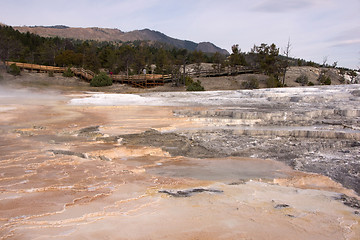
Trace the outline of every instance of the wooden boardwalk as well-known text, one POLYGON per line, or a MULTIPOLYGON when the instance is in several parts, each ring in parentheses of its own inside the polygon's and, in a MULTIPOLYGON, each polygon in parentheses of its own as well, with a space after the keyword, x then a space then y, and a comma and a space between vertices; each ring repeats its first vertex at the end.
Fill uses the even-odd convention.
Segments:
MULTIPOLYGON (((128 84, 134 87, 143 88, 147 88, 164 85, 164 84, 172 81, 171 75, 153 74, 128 75, 119 75, 109 74, 109 76, 114 82, 124 84, 128 84)), ((23 70, 25 69, 31 71, 42 72, 46 72, 63 73, 68 69, 64 67, 58 67, 41 65, 7 61, 6 64, 8 66, 14 64, 23 70)), ((91 81, 96 74, 90 70, 82 68, 73 68, 75 67, 69 69, 74 73, 75 77, 76 76, 87 81, 91 81)))
MULTIPOLYGON (((130 85, 134 87, 143 88, 149 88, 157 86, 161 86, 167 83, 172 81, 172 75, 153 74, 125 75, 119 75, 109 74, 109 77, 116 83, 126 84, 130 85)), ((213 77, 229 76, 233 76, 241 74, 252 74, 257 72, 251 69, 244 67, 243 68, 234 70, 218 72, 216 71, 202 71, 198 72, 186 73, 192 76, 213 77)), ((7 61, 6 64, 8 66, 15 64, 23 70, 25 69, 31 71, 46 72, 62 73, 68 69, 64 67, 58 67, 33 64, 14 62, 7 61)), ((74 73, 74 75, 86 81, 90 82, 96 74, 90 70, 82 68, 77 68, 73 67, 69 69, 74 73)))
POLYGON ((45 66, 47 65, 30 64, 26 63, 14 62, 6 61, 6 65, 9 66, 13 64, 14 64, 20 68, 21 70, 25 69, 33 71, 42 72, 49 72, 51 71, 55 73, 62 73, 67 69, 63 67, 45 66))

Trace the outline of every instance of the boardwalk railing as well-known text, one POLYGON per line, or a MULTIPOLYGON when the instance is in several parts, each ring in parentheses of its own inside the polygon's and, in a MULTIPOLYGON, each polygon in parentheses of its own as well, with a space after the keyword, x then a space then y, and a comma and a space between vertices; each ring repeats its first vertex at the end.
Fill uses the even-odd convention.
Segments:
POLYGON ((232 76, 244 74, 251 74, 256 72, 254 69, 245 67, 240 67, 242 68, 235 68, 233 69, 229 68, 221 71, 215 70, 202 70, 202 69, 198 71, 194 70, 190 72, 187 73, 188 75, 198 77, 196 76, 207 77, 213 77, 228 76, 232 76))
MULTIPOLYGON (((172 81, 171 75, 153 74, 128 75, 112 75, 114 74, 108 76, 115 82, 123 84, 128 84, 134 87, 146 88, 158 86, 161 86, 168 82, 172 81)), ((32 71, 43 72, 49 72, 51 71, 55 73, 63 73, 68 68, 62 67, 58 67, 33 64, 14 62, 7 61, 6 64, 8 66, 14 64, 23 70, 24 69, 32 71)), ((96 74, 90 70, 82 68, 76 68, 74 67, 69 69, 74 73, 75 77, 76 76, 87 81, 91 81, 96 74)))
POLYGON ((21 69, 25 69, 34 71, 45 72, 49 72, 51 71, 55 73, 61 73, 65 71, 67 69, 63 67, 46 66, 46 65, 31 64, 25 63, 13 62, 7 61, 6 64, 8 66, 14 64, 20 68, 21 69))
MULTIPOLYGON (((164 84, 172 81, 172 75, 153 74, 125 75, 116 75, 110 74, 110 78, 115 82, 123 84, 128 84, 134 87, 146 88, 165 85, 164 84)), ((252 73, 255 71, 252 69, 241 67, 243 68, 228 69, 225 71, 213 71, 209 70, 193 71, 186 74, 194 76, 212 77, 216 77, 234 75, 252 73)), ((68 68, 62 67, 58 67, 41 65, 24 63, 14 62, 6 62, 7 67, 14 64, 22 69, 26 69, 31 71, 44 72, 49 72, 60 73, 64 72, 68 68)), ((74 73, 75 77, 76 76, 87 81, 91 81, 96 74, 90 70, 82 68, 76 68, 74 67, 69 69, 74 73)))
POLYGON ((164 84, 172 81, 171 75, 153 74, 142 74, 138 75, 128 75, 130 76, 124 75, 110 75, 110 76, 114 82, 116 82, 124 84, 129 84, 133 86, 134 87, 146 88, 165 85, 164 84))
POLYGON ((69 69, 74 73, 75 76, 82 78, 80 79, 84 79, 88 81, 91 81, 95 75, 95 73, 90 70, 87 70, 83 68, 73 68, 75 67, 69 69))

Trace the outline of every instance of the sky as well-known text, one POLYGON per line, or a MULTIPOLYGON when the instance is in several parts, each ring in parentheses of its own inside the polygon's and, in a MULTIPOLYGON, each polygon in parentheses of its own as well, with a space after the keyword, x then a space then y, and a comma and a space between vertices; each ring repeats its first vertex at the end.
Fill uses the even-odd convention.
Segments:
POLYGON ((275 43, 280 49, 280 53, 284 51, 289 40, 291 44, 290 56, 322 63, 326 59, 331 66, 335 61, 340 66, 355 69, 360 69, 360 0, 180 0, 59 0, 55 1, 43 0, 0 0, 0 22, 12 26, 29 26, 40 25, 44 26, 63 25, 74 27, 94 27, 115 28, 125 31, 137 30, 147 28, 161 32, 171 37, 198 42, 210 42, 231 52, 231 46, 237 43, 243 52, 249 52, 254 45, 275 43))

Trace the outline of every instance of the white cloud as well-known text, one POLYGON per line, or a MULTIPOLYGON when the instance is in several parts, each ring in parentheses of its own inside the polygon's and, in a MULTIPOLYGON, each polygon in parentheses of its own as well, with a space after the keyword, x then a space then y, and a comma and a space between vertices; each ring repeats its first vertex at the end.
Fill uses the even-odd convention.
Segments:
POLYGON ((306 0, 264 0, 266 1, 262 1, 252 10, 257 11, 263 12, 278 13, 285 12, 294 11, 312 6, 312 1, 306 0))

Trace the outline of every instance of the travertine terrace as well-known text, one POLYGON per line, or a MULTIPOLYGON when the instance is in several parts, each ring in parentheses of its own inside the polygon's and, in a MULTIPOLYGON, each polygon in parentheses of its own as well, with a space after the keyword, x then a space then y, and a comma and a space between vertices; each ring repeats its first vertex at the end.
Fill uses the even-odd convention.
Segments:
POLYGON ((358 85, 323 87, 268 89, 249 91, 225 91, 194 93, 107 94, 97 93, 68 94, 1 88, 0 107, 0 239, 7 239, 355 239, 360 236, 359 198, 360 90, 358 85))

